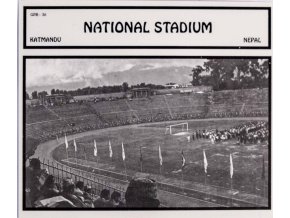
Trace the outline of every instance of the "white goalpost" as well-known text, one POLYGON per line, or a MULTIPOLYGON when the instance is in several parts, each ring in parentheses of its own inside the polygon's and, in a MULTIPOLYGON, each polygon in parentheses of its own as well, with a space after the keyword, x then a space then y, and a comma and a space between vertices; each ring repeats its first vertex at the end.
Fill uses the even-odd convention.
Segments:
POLYGON ((166 126, 165 134, 175 135, 187 133, 188 131, 188 123, 186 122, 182 123, 180 123, 166 126))

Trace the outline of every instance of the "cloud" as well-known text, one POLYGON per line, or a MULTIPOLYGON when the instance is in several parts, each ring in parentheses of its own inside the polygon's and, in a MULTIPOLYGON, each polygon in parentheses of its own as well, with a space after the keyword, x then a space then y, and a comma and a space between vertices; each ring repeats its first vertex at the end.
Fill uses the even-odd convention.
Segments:
POLYGON ((27 87, 39 86, 37 87, 63 84, 78 83, 85 84, 85 86, 94 86, 97 80, 99 85, 108 83, 103 80, 105 75, 112 72, 120 72, 128 70, 132 70, 135 68, 139 70, 147 70, 175 66, 173 67, 185 66, 192 67, 196 65, 203 64, 204 59, 27 59, 26 82, 27 87))

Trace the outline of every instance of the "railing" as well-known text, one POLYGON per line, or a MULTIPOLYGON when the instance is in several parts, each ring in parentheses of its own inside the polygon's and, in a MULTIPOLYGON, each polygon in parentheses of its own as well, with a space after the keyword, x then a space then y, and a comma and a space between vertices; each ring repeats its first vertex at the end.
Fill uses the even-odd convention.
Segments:
MULTIPOLYGON (((107 189, 111 192, 116 191, 120 192, 122 198, 124 201, 126 189, 129 182, 124 179, 125 175, 113 172, 100 170, 100 174, 96 174, 91 172, 62 164, 58 162, 43 159, 41 162, 41 168, 47 170, 49 174, 54 176, 57 183, 61 185, 64 178, 70 178, 76 182, 79 181, 83 181, 85 185, 91 186, 92 190, 92 194, 97 197, 103 189, 107 189), (110 178, 110 182, 106 181, 105 179, 101 179, 101 177, 110 178), (108 172, 104 175, 102 174, 108 172)), ((232 206, 234 205, 238 207, 263 207, 266 206, 260 203, 262 202, 250 202, 240 199, 233 198, 228 196, 222 196, 219 194, 214 192, 210 193, 204 192, 200 190, 191 189, 183 187, 178 187, 172 184, 167 184, 159 181, 157 184, 158 189, 172 193, 172 194, 183 195, 189 198, 202 200, 211 203, 218 205, 216 206, 225 207, 232 206)), ((127 174, 127 179, 131 180, 133 178, 127 174)), ((161 207, 167 207, 162 201, 161 203, 161 207)))
MULTIPOLYGON (((216 186, 210 186, 214 188, 209 192, 204 190, 184 187, 179 186, 159 181, 155 181, 159 191, 164 191, 169 192, 173 195, 186 196, 186 198, 192 198, 193 200, 197 200, 205 201, 211 204, 215 204, 218 207, 228 207, 234 205, 237 207, 264 207, 263 203, 258 201, 258 198, 254 201, 250 200, 246 200, 240 199, 230 195, 222 195, 218 190, 229 190, 224 188, 216 186)), ((126 175, 122 173, 118 172, 114 172, 109 170, 103 169, 98 169, 98 176, 110 178, 112 181, 121 183, 126 185, 127 187, 128 181, 134 178, 130 175, 126 175)), ((65 164, 70 165, 68 166, 73 166, 73 170, 74 168, 83 169, 79 171, 86 172, 90 169, 89 165, 83 165, 79 163, 73 162, 66 162, 65 164)), ((168 207, 165 202, 161 202, 161 207, 168 207)))
MULTIPOLYGON (((128 182, 122 182, 127 184, 123 185, 113 185, 106 181, 99 178, 97 178, 101 175, 96 175, 96 174, 85 171, 65 165, 61 164, 62 163, 46 160, 44 159, 40 161, 41 163, 41 168, 47 170, 49 174, 54 176, 56 180, 57 183, 61 184, 64 178, 72 178, 75 182, 79 181, 83 181, 84 185, 88 185, 91 186, 92 190, 92 194, 96 197, 100 195, 100 193, 103 189, 107 189, 110 190, 110 193, 114 192, 112 191, 117 191, 121 193, 121 198, 124 202, 126 189, 127 188, 128 182)), ((166 208, 167 206, 161 203, 160 207, 166 208)))

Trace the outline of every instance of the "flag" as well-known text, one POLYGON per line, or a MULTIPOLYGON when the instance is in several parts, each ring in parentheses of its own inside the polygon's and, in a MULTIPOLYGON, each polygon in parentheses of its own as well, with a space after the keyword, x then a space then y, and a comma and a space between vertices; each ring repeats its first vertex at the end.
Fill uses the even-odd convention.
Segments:
POLYGON ((205 173, 207 173, 207 169, 208 165, 206 154, 204 149, 203 151, 204 161, 204 169, 205 173))
POLYGON ((263 156, 262 168, 262 172, 261 179, 264 180, 265 180, 265 165, 264 154, 263 156))
POLYGON ((183 153, 183 149, 181 153, 182 159, 182 165, 181 170, 182 168, 182 171, 185 166, 186 161, 183 153))
POLYGON ((74 147, 76 153, 77 151, 77 147, 75 139, 74 140, 74 147))
POLYGON ((68 143, 66 135, 65 136, 65 146, 67 150, 68 148, 68 143))
POLYGON ((122 156, 123 162, 125 159, 125 154, 123 142, 122 143, 122 156))
POLYGON ((161 151, 160 145, 159 147, 159 156, 160 166, 162 166, 163 161, 161 151))
POLYGON ((97 157, 97 147, 95 139, 94 142, 94 156, 97 157))
POLYGON ((97 145, 95 139, 94 142, 94 148, 97 149, 97 145))
POLYGON ((232 154, 230 154, 230 175, 231 179, 232 179, 234 171, 233 165, 232 154))
POLYGON ((110 140, 109 141, 109 157, 112 158, 113 154, 113 153, 110 140))

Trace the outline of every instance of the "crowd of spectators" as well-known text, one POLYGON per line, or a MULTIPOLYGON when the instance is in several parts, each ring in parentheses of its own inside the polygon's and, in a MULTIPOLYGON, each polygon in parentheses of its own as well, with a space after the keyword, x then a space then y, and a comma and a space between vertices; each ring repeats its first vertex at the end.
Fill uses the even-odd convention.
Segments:
POLYGON ((41 169, 40 160, 34 158, 30 160, 29 166, 26 169, 25 191, 26 207, 31 208, 37 208, 41 207, 52 208, 137 208, 152 208, 159 207, 160 203, 157 197, 157 189, 156 182, 153 180, 145 178, 136 178, 132 179, 127 188, 125 195, 125 199, 122 199, 122 196, 120 192, 115 190, 111 194, 109 189, 102 189, 99 195, 95 193, 90 185, 85 185, 84 181, 78 181, 74 182, 71 178, 64 178, 61 183, 57 182, 55 177, 49 174, 48 171, 41 169))
POLYGON ((247 122, 247 123, 230 128, 221 130, 216 129, 204 130, 206 129, 200 130, 195 130, 192 135, 192 139, 194 140, 205 139, 210 139, 212 143, 213 144, 217 142, 225 141, 227 140, 234 139, 238 140, 241 144, 249 144, 262 143, 268 141, 269 135, 269 129, 268 122, 264 121, 254 121, 250 122, 247 122))

